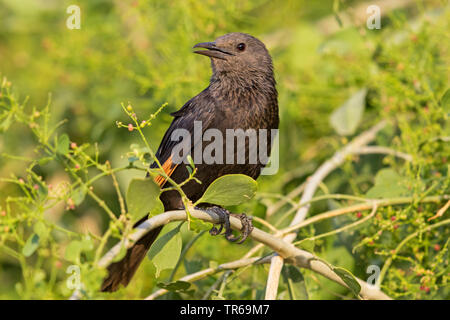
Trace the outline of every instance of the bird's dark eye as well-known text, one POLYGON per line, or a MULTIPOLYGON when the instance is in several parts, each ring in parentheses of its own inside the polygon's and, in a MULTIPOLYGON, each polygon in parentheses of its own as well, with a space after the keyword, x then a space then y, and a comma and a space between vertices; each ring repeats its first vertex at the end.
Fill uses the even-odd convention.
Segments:
POLYGON ((237 46, 237 49, 240 51, 244 51, 246 47, 247 46, 243 43, 239 43, 237 46))

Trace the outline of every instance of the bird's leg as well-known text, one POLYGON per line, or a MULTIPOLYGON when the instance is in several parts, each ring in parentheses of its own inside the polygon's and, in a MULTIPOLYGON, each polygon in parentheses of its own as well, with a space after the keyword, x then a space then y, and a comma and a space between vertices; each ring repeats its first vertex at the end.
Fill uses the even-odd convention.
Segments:
POLYGON ((225 236, 228 241, 234 242, 242 238, 238 243, 239 244, 243 243, 251 233, 253 229, 252 218, 243 213, 241 214, 234 214, 223 208, 218 206, 211 206, 213 207, 203 208, 199 209, 209 213, 212 212, 219 216, 219 221, 220 227, 218 230, 215 226, 210 230, 210 234, 214 236, 219 235, 222 231, 225 227, 225 236), (240 220, 242 225, 241 234, 236 237, 233 236, 231 227, 229 219, 230 219, 230 216, 234 216, 240 220))

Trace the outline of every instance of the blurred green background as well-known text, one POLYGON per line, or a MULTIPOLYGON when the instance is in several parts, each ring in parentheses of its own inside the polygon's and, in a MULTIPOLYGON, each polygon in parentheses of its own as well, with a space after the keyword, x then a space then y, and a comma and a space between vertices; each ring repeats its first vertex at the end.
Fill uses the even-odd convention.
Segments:
MULTIPOLYGON (((43 107, 51 100, 52 123, 68 119, 61 129, 76 143, 98 143, 101 161, 110 160, 113 167, 127 164, 126 155, 132 143, 139 143, 136 133, 117 128, 115 121, 129 121, 120 107, 121 103, 131 103, 139 116, 145 117, 154 112, 164 103, 169 105, 145 133, 155 151, 172 118, 170 114, 207 86, 211 72, 209 60, 191 53, 193 44, 212 40, 225 33, 238 31, 254 35, 266 44, 274 60, 280 108, 280 170, 276 176, 264 176, 259 179, 260 191, 285 193, 291 190, 349 138, 337 136, 329 120, 330 114, 360 88, 369 88, 366 107, 361 128, 368 128, 376 120, 403 112, 412 112, 414 117, 421 117, 424 96, 406 91, 417 81, 428 84, 436 97, 441 97, 449 80, 448 22, 450 17, 447 1, 384 1, 374 1, 386 5, 380 30, 367 30, 365 9, 372 1, 278 1, 256 0, 118 1, 0 0, 0 77, 7 77, 20 99, 29 97, 27 105, 43 107), (81 30, 71 30, 66 27, 67 7, 73 3, 81 7, 81 30)), ((331 191, 364 193, 373 183, 374 173, 383 166, 382 157, 375 157, 368 165, 355 171, 343 169, 330 178, 328 187, 331 191)), ((100 234, 109 219, 88 198, 65 219, 75 229, 100 234)), ((0 135, 0 152, 31 158, 35 155, 35 142, 26 127, 15 125, 0 135)), ((239 257, 249 249, 244 246, 234 250, 220 251, 205 238, 195 256, 201 265, 212 259, 222 262, 239 257)), ((13 262, 0 260, 0 298, 16 297, 13 286, 21 277, 13 262)), ((0 156, 0 176, 7 177, 13 172, 20 177, 27 164, 0 156)), ((97 182, 96 191, 118 212, 118 206, 109 180, 97 182)), ((46 181, 56 183, 68 179, 66 172, 51 164, 41 172, 46 181)), ((0 204, 10 195, 17 195, 21 191, 14 185, 0 182, 0 204)), ((119 182, 124 191, 131 177, 143 175, 126 171, 118 174, 119 182)), ((148 294, 148 284, 134 283, 127 296, 133 298, 139 295, 139 288, 148 294)), ((342 248, 327 252, 340 261, 350 254, 342 248)), ((399 150, 414 153, 414 149, 408 150, 403 136, 395 145, 399 150)), ((251 203, 246 209, 257 215, 264 205, 251 203)), ((380 143, 390 143, 389 133, 378 139, 380 143)), ((63 206, 51 214, 60 217, 64 211, 63 206)), ((322 292, 317 298, 329 298, 335 296, 322 292)), ((354 262, 350 256, 349 261, 346 267, 352 270, 354 262)), ((324 205, 315 207, 316 212, 328 208, 324 205)), ((218 240, 222 248, 228 246, 225 240, 218 240)))

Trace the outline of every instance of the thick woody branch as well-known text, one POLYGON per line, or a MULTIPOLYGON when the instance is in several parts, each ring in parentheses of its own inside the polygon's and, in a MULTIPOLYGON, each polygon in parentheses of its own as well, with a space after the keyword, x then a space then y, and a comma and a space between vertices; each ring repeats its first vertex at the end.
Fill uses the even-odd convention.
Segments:
MULTIPOLYGON (((364 146, 354 150, 353 153, 355 155, 371 155, 375 154, 390 155, 400 158, 406 161, 412 161, 413 159, 411 155, 398 151, 392 149, 387 147, 377 146, 364 146)), ((272 205, 268 207, 266 215, 268 217, 272 216, 276 212, 282 207, 286 204, 292 201, 292 199, 296 197, 302 193, 305 189, 306 181, 294 189, 288 193, 288 194, 272 205)))
MULTIPOLYGON (((383 199, 377 200, 369 198, 367 202, 347 207, 329 211, 316 215, 304 221, 297 225, 280 230, 275 233, 276 237, 289 233, 306 226, 330 218, 353 212, 368 210, 372 208, 372 214, 376 208, 381 207, 395 205, 401 205, 413 202, 415 198, 411 197, 401 197, 399 198, 383 199)), ((242 258, 234 261, 222 264, 215 268, 208 268, 185 276, 179 279, 180 281, 193 282, 202 279, 206 277, 226 270, 230 271, 239 268, 245 267, 252 264, 261 264, 270 263, 272 258, 277 255, 275 253, 261 258, 249 258, 264 246, 262 243, 259 243, 242 258)), ((421 203, 439 203, 448 199, 449 195, 445 195, 441 196, 432 196, 426 197, 420 200, 421 203)), ((146 299, 154 299, 168 292, 166 289, 160 289, 150 295, 146 299)), ((364 219, 368 219, 371 217, 369 216, 364 219)), ((362 223, 361 219, 358 223, 362 223)), ((348 228, 349 226, 343 227, 348 228)))
MULTIPOLYGON (((253 239, 269 247, 288 262, 300 267, 309 269, 321 275, 346 287, 348 286, 325 264, 319 261, 316 256, 306 251, 297 248, 292 244, 256 228, 255 227, 250 236, 253 239)), ((169 211, 153 217, 137 226, 135 231, 124 241, 124 245, 129 248, 138 240, 151 230, 159 226, 164 225, 170 222, 187 220, 187 216, 185 210, 179 210, 175 211, 169 211)), ((365 282, 357 279, 361 286, 361 296, 366 299, 391 299, 377 288, 369 285, 365 282)), ((190 209, 190 215, 208 222, 215 223, 219 223, 219 217, 213 213, 208 213, 198 210, 190 209)), ((119 243, 110 250, 99 262, 99 267, 104 267, 108 266, 116 255, 120 252, 121 244, 119 243)), ((230 218, 231 227, 236 230, 241 230, 242 226, 240 220, 234 217, 230 218)))
MULTIPOLYGON (((313 175, 308 178, 302 196, 300 200, 300 204, 309 202, 313 197, 320 184, 330 173, 342 164, 348 156, 355 153, 359 149, 365 146, 375 139, 377 133, 387 125, 386 121, 382 121, 370 129, 364 132, 355 138, 341 150, 337 151, 331 158, 321 165, 313 175)), ((276 299, 279 280, 283 263, 283 258, 280 256, 276 256, 272 260, 267 282, 265 300, 272 300, 276 299)), ((302 222, 305 218, 309 210, 311 204, 309 203, 298 209, 296 214, 291 222, 290 226, 296 225, 302 222)), ((290 243, 296 238, 296 233, 294 232, 285 236, 283 240, 290 243)))

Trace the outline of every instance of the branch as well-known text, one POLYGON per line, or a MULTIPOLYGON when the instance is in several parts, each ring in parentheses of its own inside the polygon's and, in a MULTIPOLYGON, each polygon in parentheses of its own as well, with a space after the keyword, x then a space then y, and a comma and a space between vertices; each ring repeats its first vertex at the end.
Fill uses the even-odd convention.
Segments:
MULTIPOLYGON (((310 201, 313 197, 316 190, 327 175, 343 163, 347 157, 352 154, 357 150, 374 140, 377 133, 386 126, 387 122, 386 121, 382 121, 370 129, 364 132, 355 138, 347 145, 343 149, 336 152, 331 159, 328 160, 320 166, 314 174, 308 178, 302 196, 300 200, 300 204, 310 201)), ((276 299, 279 280, 283 263, 283 258, 280 256, 276 256, 272 260, 267 282, 265 300, 272 300, 276 299)), ((290 225, 291 226, 297 225, 303 221, 307 214, 311 205, 310 202, 298 209, 296 214, 290 225)), ((286 236, 282 239, 290 244, 296 237, 297 233, 291 233, 286 236)))
MULTIPOLYGON (((255 227, 249 237, 268 246, 288 262, 300 267, 309 269, 321 275, 346 287, 348 286, 325 264, 319 261, 316 256, 306 251, 297 248, 292 244, 256 228, 255 227)), ((183 221, 188 219, 185 210, 177 210, 175 211, 170 211, 160 214, 149 219, 137 226, 135 231, 123 242, 128 249, 137 241, 150 231, 158 227, 174 221, 183 221)), ((361 286, 361 297, 368 299, 391 299, 377 288, 369 285, 361 279, 357 279, 361 286)), ((212 212, 208 213, 198 210, 190 209, 190 214, 196 218, 215 224, 219 223, 219 217, 212 212)), ((98 267, 107 267, 121 250, 121 243, 117 243, 99 262, 98 267)), ((236 230, 241 230, 242 226, 240 220, 232 216, 230 220, 231 227, 236 230)), ((194 278, 201 275, 197 273, 189 276, 194 278)), ((205 273, 212 272, 212 270, 207 269, 201 272, 205 273)), ((246 262, 256 262, 253 258, 246 262)))
MULTIPOLYGON (((377 146, 365 146, 358 149, 354 150, 353 154, 358 155, 378 154, 382 154, 391 155, 402 159, 409 162, 413 160, 412 156, 406 153, 400 152, 387 147, 377 146)), ((301 194, 304 191, 306 182, 304 182, 290 192, 285 196, 275 203, 267 208, 266 216, 269 217, 271 216, 287 203, 289 203, 294 198, 301 194)))
POLYGON ((354 154, 383 154, 392 155, 410 162, 413 160, 413 157, 409 154, 404 153, 387 147, 379 146, 365 146, 367 147, 362 147, 357 150, 355 150, 354 154))
MULTIPOLYGON (((356 225, 364 222, 371 218, 375 212, 374 208, 395 205, 400 205, 413 202, 415 198, 411 197, 399 197, 401 198, 383 199, 379 200, 373 199, 367 199, 367 202, 343 208, 332 210, 314 216, 300 223, 300 224, 277 231, 274 235, 278 237, 314 223, 330 218, 353 212, 367 210, 372 208, 372 213, 363 219, 356 222, 356 223, 346 226, 340 229, 347 229, 356 225)), ((235 269, 245 267, 251 264, 258 264, 269 263, 276 253, 261 258, 249 259, 253 255, 264 246, 261 242, 253 248, 241 259, 219 265, 216 269, 210 268, 182 277, 178 280, 189 282, 197 281, 213 274, 221 272, 225 270, 231 271, 235 269)), ((438 203, 447 200, 450 196, 444 195, 442 196, 430 196, 420 200, 421 203, 438 203)), ((149 295, 146 299, 154 299, 168 292, 166 289, 161 289, 149 295)), ((338 230, 334 230, 333 234, 338 230)), ((323 233, 320 237, 324 236, 323 233)))
POLYGON ((394 10, 401 8, 405 8, 415 4, 415 2, 411 0, 399 0, 395 1, 385 0, 372 0, 370 1, 352 5, 348 8, 337 13, 341 21, 342 26, 338 23, 334 15, 330 15, 323 18, 316 24, 318 28, 324 35, 330 35, 348 27, 365 25, 368 15, 366 10, 371 4, 380 7, 380 14, 384 17, 394 10))
MULTIPOLYGON (((232 270, 244 267, 250 265, 255 264, 260 264, 269 263, 270 261, 269 257, 264 258, 258 257, 253 258, 246 258, 226 263, 220 265, 215 268, 208 268, 183 277, 178 280, 180 281, 193 282, 204 278, 207 276, 223 271, 228 270, 232 270)), ((153 300, 169 291, 165 289, 160 289, 145 298, 145 300, 153 300)))

